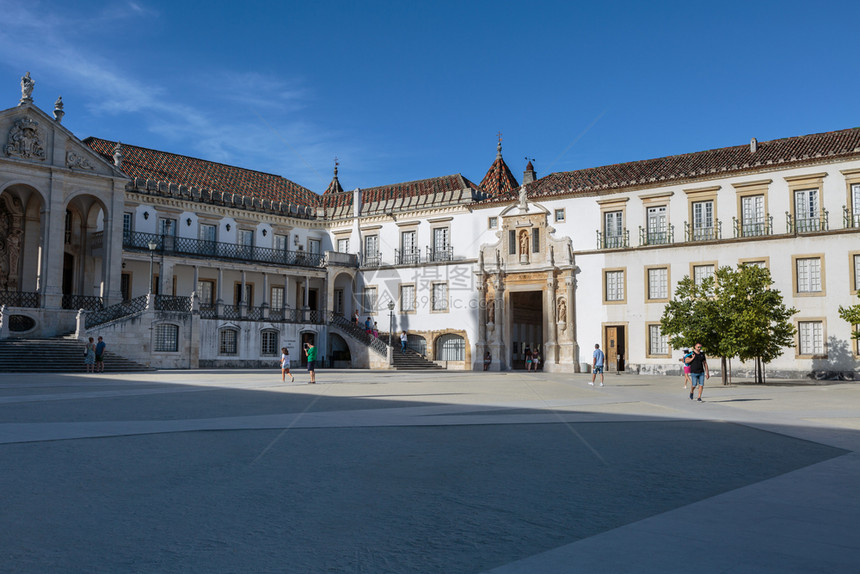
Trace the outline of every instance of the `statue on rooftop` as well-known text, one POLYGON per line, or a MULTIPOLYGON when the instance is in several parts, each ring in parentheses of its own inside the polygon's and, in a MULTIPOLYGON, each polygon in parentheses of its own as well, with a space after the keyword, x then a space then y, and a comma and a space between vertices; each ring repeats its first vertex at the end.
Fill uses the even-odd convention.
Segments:
POLYGON ((21 79, 21 86, 22 96, 19 105, 22 105, 26 103, 32 103, 32 93, 34 88, 35 82, 31 79, 29 70, 21 79))

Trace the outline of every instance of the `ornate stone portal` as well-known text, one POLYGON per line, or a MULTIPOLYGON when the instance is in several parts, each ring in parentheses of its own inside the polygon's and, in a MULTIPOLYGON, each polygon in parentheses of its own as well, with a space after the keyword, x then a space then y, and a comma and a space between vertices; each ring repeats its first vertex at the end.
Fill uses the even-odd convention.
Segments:
POLYGON ((529 202, 521 189, 518 202, 500 213, 500 227, 497 233, 498 241, 481 247, 478 272, 481 303, 476 357, 482 358, 489 350, 492 370, 508 370, 522 358, 525 343, 538 343, 545 370, 552 372, 578 371, 575 319, 573 315, 576 266, 573 259, 571 239, 554 237, 555 230, 549 226, 549 211, 541 205, 529 202), (516 307, 529 300, 528 314, 541 308, 539 321, 532 316, 522 320, 524 310, 516 307), (526 336, 522 333, 524 326, 515 321, 526 321, 539 331, 537 335, 526 336), (563 255, 557 261, 556 253, 563 255))

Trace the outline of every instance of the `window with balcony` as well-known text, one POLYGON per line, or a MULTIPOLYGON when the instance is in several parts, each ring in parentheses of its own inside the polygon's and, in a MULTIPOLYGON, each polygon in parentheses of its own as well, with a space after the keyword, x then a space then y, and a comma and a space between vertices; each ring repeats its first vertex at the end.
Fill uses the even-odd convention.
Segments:
POLYGON ((804 232, 817 231, 821 229, 820 221, 819 194, 819 189, 796 190, 794 195, 795 201, 795 228, 797 232, 804 232))
POLYGON ((177 223, 177 219, 167 218, 159 218, 159 234, 164 236, 175 237, 176 235, 177 223))
POLYGON ((342 253, 349 253, 349 238, 341 238, 337 240, 337 252, 342 253))
POLYGON ((794 256, 795 295, 824 295, 823 269, 822 257, 818 256, 812 257, 805 257, 794 256))
POLYGON ((657 245, 669 243, 667 212, 667 207, 664 205, 648 207, 646 213, 647 223, 646 234, 646 245, 657 245))
POLYGON ((449 230, 446 226, 432 229, 433 247, 432 245, 431 260, 434 261, 451 261, 451 252, 449 240, 449 230))
POLYGON ((275 234, 273 238, 273 246, 275 250, 282 251, 288 251, 288 236, 284 234, 275 234))
POLYGON ((400 243, 400 255, 398 263, 403 264, 414 264, 420 262, 420 258, 416 244, 416 232, 413 230, 401 232, 400 243))
POLYGON ((625 247, 624 242, 623 211, 620 210, 616 211, 604 212, 604 238, 601 247, 609 249, 625 247))
POLYGON ((321 240, 317 239, 308 238, 307 242, 308 244, 308 252, 312 254, 320 254, 321 250, 321 240))
POLYGON ((124 241, 127 243, 133 231, 133 213, 125 212, 123 215, 123 231, 124 241))
POLYGON ((372 314, 375 312, 377 305, 377 287, 366 287, 363 294, 363 309, 365 313, 372 314))
POLYGON ((692 203, 692 217, 691 236, 688 238, 693 241, 702 241, 716 239, 717 237, 714 214, 714 200, 707 200, 705 201, 697 201, 692 203))
POLYGON ((741 196, 741 219, 740 236, 746 237, 763 236, 769 234, 764 205, 765 201, 764 195, 741 196))
POLYGON ((850 215, 846 227, 851 227, 853 228, 860 227, 860 183, 851 184, 850 199, 850 215))

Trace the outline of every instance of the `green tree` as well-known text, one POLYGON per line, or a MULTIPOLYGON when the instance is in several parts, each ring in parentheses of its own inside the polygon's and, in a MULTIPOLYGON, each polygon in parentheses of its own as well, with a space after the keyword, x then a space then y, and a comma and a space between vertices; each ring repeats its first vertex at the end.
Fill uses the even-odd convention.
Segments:
POLYGON ((783 348, 792 344, 795 330, 789 319, 798 311, 785 306, 780 292, 771 288, 773 282, 767 269, 754 266, 740 265, 735 269, 723 267, 716 270, 714 276, 706 279, 698 286, 687 275, 679 282, 674 298, 665 306, 660 326, 672 346, 677 348, 701 342, 710 355, 720 357, 722 380, 725 385, 728 379, 727 359, 737 357, 744 361, 756 359, 756 382, 764 382, 764 365, 783 353, 783 348))
MULTIPOLYGON (((851 339, 860 340, 860 303, 859 303, 849 307, 840 306, 838 310, 840 317, 849 323, 852 329, 851 339)), ((856 294, 860 297, 860 291, 856 294)))

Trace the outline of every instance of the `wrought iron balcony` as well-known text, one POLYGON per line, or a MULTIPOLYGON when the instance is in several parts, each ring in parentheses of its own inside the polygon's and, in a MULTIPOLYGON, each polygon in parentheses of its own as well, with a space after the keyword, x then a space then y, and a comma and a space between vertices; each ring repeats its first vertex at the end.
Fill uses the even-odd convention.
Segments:
POLYGON ((0 306, 16 307, 23 308, 40 308, 41 293, 35 292, 6 291, 0 291, 0 306))
POLYGON ((773 235, 772 222, 773 218, 768 213, 763 220, 753 221, 741 221, 733 216, 733 232, 735 238, 744 237, 756 237, 773 235))
POLYGON ((367 253, 362 256, 361 261, 361 267, 378 267, 382 265, 382 256, 377 252, 372 253, 367 253))
POLYGON ((443 248, 436 248, 426 247, 426 262, 447 262, 453 260, 453 247, 449 245, 443 248))
MULTIPOLYGON (((846 228, 860 228, 860 212, 852 212, 847 206, 843 206, 843 226, 846 228)), ((856 209, 860 208, 860 206, 855 206, 855 210, 856 209)))
POLYGON ((666 245, 674 243, 674 226, 670 223, 666 229, 661 231, 649 230, 639 226, 640 242, 640 246, 653 245, 666 245))
POLYGON ((61 304, 63 309, 83 309, 89 311, 94 311, 104 309, 103 297, 63 294, 61 304))
POLYGON ((608 234, 597 230, 597 249, 614 249, 627 248, 629 245, 629 229, 624 228, 621 234, 608 234))
POLYGON ((711 226, 700 226, 692 225, 688 222, 684 222, 685 230, 685 242, 693 242, 717 240, 721 238, 721 222, 716 218, 711 226))
POLYGON ((796 234, 801 233, 809 233, 829 230, 829 213, 826 209, 822 209, 820 215, 812 217, 796 218, 790 212, 786 212, 786 228, 787 232, 796 234))
POLYGON ((149 252, 149 242, 156 243, 155 253, 166 255, 177 255, 206 258, 212 258, 264 263, 279 265, 290 265, 306 267, 323 267, 325 263, 325 255, 301 251, 292 251, 203 240, 137 232, 124 232, 123 237, 123 247, 129 250, 149 252))
POLYGON ((409 250, 395 250, 395 264, 400 265, 409 265, 421 263, 421 254, 419 248, 413 248, 409 250))

